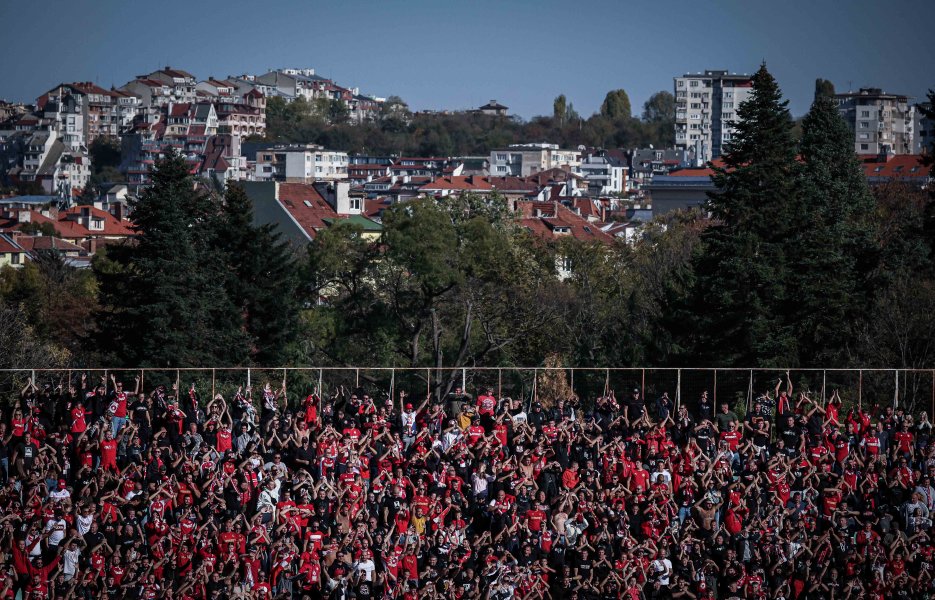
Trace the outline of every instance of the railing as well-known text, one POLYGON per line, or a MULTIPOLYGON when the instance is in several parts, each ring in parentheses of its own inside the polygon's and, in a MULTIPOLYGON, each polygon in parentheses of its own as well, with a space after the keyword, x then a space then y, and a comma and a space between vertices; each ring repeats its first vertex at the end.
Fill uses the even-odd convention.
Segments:
POLYGON ((82 373, 89 388, 101 383, 111 390, 113 378, 124 383, 124 389, 132 390, 137 375, 146 393, 158 385, 170 386, 176 382, 184 391, 194 384, 202 399, 220 393, 228 398, 240 387, 251 386, 256 392, 268 384, 276 390, 285 384, 290 401, 297 402, 315 390, 327 395, 343 388, 348 391, 360 388, 374 398, 398 397, 398 391, 406 391, 412 399, 443 398, 459 387, 475 396, 489 388, 498 397, 519 398, 528 403, 537 398, 546 403, 575 393, 585 408, 593 405, 594 400, 613 391, 621 402, 637 390, 649 404, 666 392, 676 406, 684 403, 692 409, 705 391, 716 406, 727 401, 737 413, 743 414, 760 395, 774 392, 778 382, 783 391, 791 378, 794 396, 806 391, 816 403, 825 404, 836 391, 843 402, 842 415, 851 408, 879 410, 891 407, 913 413, 935 413, 935 369, 802 369, 696 368, 621 368, 477 367, 433 368, 345 367, 286 367, 282 368, 190 368, 168 369, 141 368, 101 369, 0 369, 0 401, 13 400, 31 378, 40 387, 79 386, 82 373))

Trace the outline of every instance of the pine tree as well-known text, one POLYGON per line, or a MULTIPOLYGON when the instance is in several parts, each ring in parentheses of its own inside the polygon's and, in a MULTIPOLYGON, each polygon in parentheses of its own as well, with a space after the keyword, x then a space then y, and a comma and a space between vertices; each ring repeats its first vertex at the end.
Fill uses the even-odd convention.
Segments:
POLYGON ((107 259, 95 265, 100 282, 102 311, 98 320, 102 346, 116 364, 153 367, 220 366, 235 365, 243 363, 246 345, 238 324, 238 315, 225 290, 224 254, 218 249, 219 207, 215 198, 195 190, 185 159, 175 153, 158 163, 152 177, 153 184, 131 205, 135 242, 109 248, 107 259))
POLYGON ((874 265, 874 246, 873 218, 875 202, 853 149, 853 135, 840 115, 831 96, 819 94, 802 123, 803 136, 800 147, 800 214, 797 220, 801 224, 787 246, 793 271, 792 281, 796 296, 792 300, 797 312, 793 320, 800 335, 800 360, 807 365, 844 366, 849 349, 853 350, 857 327, 869 312, 873 285, 870 275, 874 265))
POLYGON ((791 300, 787 284, 790 276, 785 255, 785 245, 796 222, 795 158, 796 150, 792 134, 792 120, 777 83, 764 66, 752 77, 752 94, 737 110, 738 121, 731 141, 726 147, 723 167, 716 169, 714 180, 718 190, 710 195, 708 207, 715 222, 702 235, 701 251, 695 261, 696 282, 692 309, 697 323, 688 333, 696 360, 723 365, 764 366, 789 363, 795 356, 794 333, 784 318, 791 300))
POLYGON ((297 267, 292 247, 275 231, 273 225, 253 225, 253 203, 239 184, 229 184, 225 193, 223 213, 224 221, 223 246, 226 252, 231 275, 228 279, 228 291, 241 316, 242 327, 249 339, 251 363, 266 366, 279 366, 287 363, 291 346, 296 337, 298 320, 297 279, 297 267))

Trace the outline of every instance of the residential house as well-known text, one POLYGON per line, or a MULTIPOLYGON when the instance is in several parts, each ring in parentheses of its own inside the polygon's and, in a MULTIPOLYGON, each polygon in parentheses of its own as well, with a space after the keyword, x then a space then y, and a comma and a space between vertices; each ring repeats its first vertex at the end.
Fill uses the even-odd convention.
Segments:
POLYGON ((108 212, 88 205, 81 205, 62 211, 53 206, 45 206, 41 208, 4 208, 0 220, 0 233, 12 234, 19 231, 26 225, 31 223, 42 224, 48 223, 54 228, 59 237, 82 247, 87 253, 92 254, 104 245, 124 240, 134 234, 128 221, 118 219, 108 212))
POLYGON ((267 181, 272 180, 302 183, 309 183, 314 181, 346 179, 348 175, 348 157, 346 152, 328 150, 316 145, 282 145, 257 151, 254 177, 255 181, 267 181))
POLYGON ((10 235, 6 234, 0 234, 0 268, 8 266, 15 268, 22 268, 28 252, 10 235))
POLYGON ((589 153, 589 154, 581 160, 580 171, 585 180, 587 192, 591 195, 623 194, 626 190, 627 164, 618 157, 605 152, 589 153))
POLYGON ((931 165, 926 164, 926 156, 917 154, 913 155, 906 154, 900 155, 895 155, 891 153, 884 153, 875 157, 867 157, 860 163, 870 185, 879 185, 891 182, 900 182, 922 188, 928 188, 932 182, 931 165))
POLYGON ((537 201, 513 201, 512 208, 517 217, 519 224, 532 234, 548 243, 556 244, 556 271, 559 277, 563 279, 571 276, 574 269, 571 257, 562 252, 561 240, 570 239, 589 243, 612 244, 615 238, 601 230, 598 224, 589 221, 558 201, 547 202, 537 201))
POLYGON ((581 152, 577 150, 570 150, 560 149, 558 144, 540 143, 516 144, 491 151, 489 162, 489 173, 494 176, 513 176, 526 177, 544 171, 557 168, 573 172, 578 172, 581 162, 581 152))
POLYGON ((476 109, 475 112, 491 116, 506 116, 508 113, 508 107, 499 103, 495 100, 490 100, 488 103, 476 109))
POLYGON ((299 183, 282 183, 278 181, 252 182, 243 182, 244 189, 252 201, 254 209, 254 221, 258 224, 274 224, 287 240, 297 246, 303 246, 314 239, 321 230, 343 220, 350 220, 360 225, 366 237, 377 238, 382 228, 379 224, 363 216, 363 199, 350 196, 348 182, 321 182, 317 184, 299 183))
POLYGON ((667 174, 674 170, 693 166, 693 161, 688 150, 684 149, 656 149, 651 147, 633 150, 628 163, 630 163, 627 190, 642 196, 643 189, 652 182, 654 176, 667 174))
POLYGON ((127 92, 139 97, 142 107, 150 108, 165 106, 171 102, 178 103, 192 103, 196 101, 196 79, 188 72, 168 67, 145 75, 136 76, 137 78, 121 87, 120 91, 127 92))

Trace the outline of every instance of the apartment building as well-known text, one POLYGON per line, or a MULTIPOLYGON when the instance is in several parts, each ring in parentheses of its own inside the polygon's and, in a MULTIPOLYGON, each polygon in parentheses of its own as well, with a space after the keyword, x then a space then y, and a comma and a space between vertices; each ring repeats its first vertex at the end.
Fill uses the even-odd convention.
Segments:
POLYGON ((744 74, 729 73, 725 70, 707 70, 702 73, 688 74, 674 78, 675 97, 676 103, 675 142, 676 148, 690 151, 695 164, 699 165, 721 156, 734 131, 732 123, 736 120, 736 110, 748 97, 752 88, 751 76, 744 74))
POLYGON ((915 138, 916 107, 910 102, 911 98, 904 95, 887 93, 879 88, 861 88, 856 92, 839 93, 835 95, 840 113, 854 134, 854 144, 855 152, 860 155, 878 155, 886 153, 900 154, 914 154, 918 149, 915 138))
POLYGON ((513 144, 505 148, 495 149, 490 153, 489 166, 489 175, 500 177, 506 176, 525 177, 544 171, 552 169, 560 169, 575 173, 579 172, 581 164, 581 151, 577 150, 560 149, 557 144, 542 143, 513 144))
POLYGON ((255 181, 268 181, 273 180, 294 183, 310 183, 314 181, 348 179, 348 157, 347 152, 327 150, 320 146, 312 145, 293 145, 291 146, 279 146, 259 151, 256 157, 256 164, 254 177, 255 181))

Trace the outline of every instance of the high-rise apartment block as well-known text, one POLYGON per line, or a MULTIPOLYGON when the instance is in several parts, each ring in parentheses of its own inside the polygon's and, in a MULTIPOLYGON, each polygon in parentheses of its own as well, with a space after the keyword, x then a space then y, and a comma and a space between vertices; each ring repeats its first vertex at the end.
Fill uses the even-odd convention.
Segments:
POLYGON ((916 121, 915 108, 908 96, 897 94, 889 94, 878 88, 862 88, 855 92, 840 93, 835 95, 840 112, 855 136, 854 144, 855 152, 861 155, 900 154, 912 154, 918 151, 915 142, 914 126, 916 121))
POLYGON ((677 148, 690 151, 695 164, 704 163, 720 156, 733 133, 732 123, 736 118, 736 110, 751 92, 752 84, 750 75, 731 73, 721 70, 707 70, 703 73, 688 74, 674 78, 676 108, 675 131, 675 144, 677 148))

